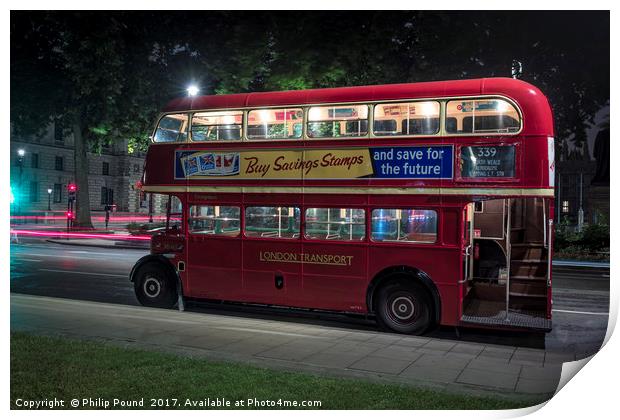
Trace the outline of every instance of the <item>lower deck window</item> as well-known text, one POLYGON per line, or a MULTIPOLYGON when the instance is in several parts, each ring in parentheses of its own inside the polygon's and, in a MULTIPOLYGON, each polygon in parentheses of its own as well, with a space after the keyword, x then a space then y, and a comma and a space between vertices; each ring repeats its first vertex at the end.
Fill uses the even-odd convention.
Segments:
POLYGON ((307 208, 305 215, 305 238, 323 240, 360 241, 364 239, 365 235, 365 211, 361 209, 333 208, 307 208))
POLYGON ((240 208, 233 206, 199 206, 195 205, 190 207, 188 223, 189 227, 189 232, 193 234, 204 235, 238 236, 240 229, 240 208))
POLYGON ((246 237, 275 238, 291 239, 295 238, 299 238, 300 230, 300 209, 297 207, 247 207, 245 211, 245 228, 244 232, 246 237))
POLYGON ((437 212, 433 210, 405 209, 374 209, 371 216, 372 222, 372 233, 371 237, 373 241, 408 242, 429 243, 436 242, 437 236, 437 212))

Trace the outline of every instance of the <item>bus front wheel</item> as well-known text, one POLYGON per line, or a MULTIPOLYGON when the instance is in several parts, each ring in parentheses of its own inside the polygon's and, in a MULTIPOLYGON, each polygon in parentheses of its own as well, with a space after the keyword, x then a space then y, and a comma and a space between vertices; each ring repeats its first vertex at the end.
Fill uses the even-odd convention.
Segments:
POLYGON ((418 335, 424 333, 430 325, 431 319, 431 305, 428 293, 424 290, 422 286, 408 282, 392 282, 382 287, 379 291, 376 311, 377 321, 380 327, 384 329, 400 333, 418 335))
POLYGON ((143 306, 163 308, 172 308, 177 301, 176 285, 173 279, 171 279, 166 270, 161 264, 153 262, 148 262, 138 269, 134 282, 134 288, 137 299, 143 306))

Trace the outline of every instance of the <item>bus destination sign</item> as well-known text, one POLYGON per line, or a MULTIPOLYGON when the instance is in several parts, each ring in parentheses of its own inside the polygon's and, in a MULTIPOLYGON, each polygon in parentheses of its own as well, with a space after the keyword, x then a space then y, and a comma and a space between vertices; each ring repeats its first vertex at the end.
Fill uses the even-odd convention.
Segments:
POLYGON ((515 147, 514 146, 470 146, 461 148, 461 178, 515 178, 515 147))
POLYGON ((453 179, 453 146, 429 145, 427 146, 406 146, 338 149, 250 150, 235 151, 223 150, 214 151, 204 150, 177 150, 175 158, 175 179, 353 179, 358 178, 387 179, 453 179))

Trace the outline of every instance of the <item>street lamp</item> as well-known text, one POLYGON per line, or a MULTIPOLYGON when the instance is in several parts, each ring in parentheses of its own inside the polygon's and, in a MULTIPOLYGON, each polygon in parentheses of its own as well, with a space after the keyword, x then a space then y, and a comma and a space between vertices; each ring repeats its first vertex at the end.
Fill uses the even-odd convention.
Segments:
POLYGON ((188 96, 196 96, 199 92, 200 89, 195 85, 191 85, 186 89, 188 96))
MULTIPOLYGON (((25 150, 21 148, 17 150, 18 158, 18 159, 17 163, 19 168, 19 173, 18 188, 20 195, 22 192, 22 186, 23 164, 23 159, 25 155, 25 150)), ((18 204, 17 213, 19 213, 21 209, 20 207, 21 205, 21 200, 18 200, 18 204)))
POLYGON ((48 211, 51 211, 51 195, 53 191, 51 188, 49 188, 47 189, 48 195, 48 211))

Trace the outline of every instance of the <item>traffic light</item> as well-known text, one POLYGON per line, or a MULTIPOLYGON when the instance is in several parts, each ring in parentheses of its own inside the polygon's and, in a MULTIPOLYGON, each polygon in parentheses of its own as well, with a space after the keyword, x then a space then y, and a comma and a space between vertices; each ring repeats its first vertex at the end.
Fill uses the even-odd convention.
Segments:
POLYGON ((67 211, 66 214, 67 219, 71 220, 74 219, 74 213, 71 211, 67 211))
POLYGON ((71 183, 67 185, 68 197, 70 200, 74 200, 76 198, 77 186, 76 184, 72 183, 71 183))

